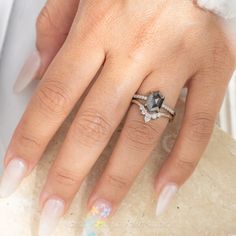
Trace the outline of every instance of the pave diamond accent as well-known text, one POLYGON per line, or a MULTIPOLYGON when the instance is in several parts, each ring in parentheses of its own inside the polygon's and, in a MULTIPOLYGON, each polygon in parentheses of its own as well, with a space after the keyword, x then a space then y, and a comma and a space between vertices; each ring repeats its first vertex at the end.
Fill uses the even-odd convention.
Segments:
POLYGON ((159 118, 160 118, 160 113, 156 112, 157 113, 149 113, 146 108, 142 105, 140 107, 141 114, 144 115, 144 119, 145 123, 149 122, 151 120, 155 120, 159 118))
POLYGON ((159 91, 155 92, 154 92, 150 94, 147 98, 145 106, 147 107, 150 112, 155 111, 159 111, 162 106, 163 103, 165 98, 159 91))
POLYGON ((147 96, 139 94, 134 94, 132 102, 139 106, 140 111, 144 118, 145 123, 146 123, 152 120, 156 120, 163 117, 169 119, 169 121, 172 121, 175 115, 175 111, 169 107, 164 103, 165 98, 160 91, 153 91, 147 96), (140 103, 142 102, 138 101, 139 99, 145 101, 145 103, 140 103))

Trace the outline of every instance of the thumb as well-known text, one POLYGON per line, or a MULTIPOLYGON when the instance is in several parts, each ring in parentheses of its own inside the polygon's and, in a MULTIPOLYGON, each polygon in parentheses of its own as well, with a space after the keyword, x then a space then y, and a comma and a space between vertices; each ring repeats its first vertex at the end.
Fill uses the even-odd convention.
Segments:
POLYGON ((14 92, 17 93, 21 92, 33 79, 37 78, 41 78, 47 69, 47 68, 63 44, 69 32, 78 8, 79 0, 48 0, 37 19, 36 28, 37 34, 36 45, 36 49, 30 54, 23 67, 13 87, 14 92))

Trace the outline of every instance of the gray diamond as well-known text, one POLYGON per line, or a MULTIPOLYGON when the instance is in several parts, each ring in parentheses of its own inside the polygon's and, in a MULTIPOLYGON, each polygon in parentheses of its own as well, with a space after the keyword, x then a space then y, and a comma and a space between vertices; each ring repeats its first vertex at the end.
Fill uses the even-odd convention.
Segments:
POLYGON ((146 102, 146 107, 147 107, 149 111, 158 111, 161 107, 164 101, 165 97, 158 91, 156 92, 154 92, 149 95, 146 102))

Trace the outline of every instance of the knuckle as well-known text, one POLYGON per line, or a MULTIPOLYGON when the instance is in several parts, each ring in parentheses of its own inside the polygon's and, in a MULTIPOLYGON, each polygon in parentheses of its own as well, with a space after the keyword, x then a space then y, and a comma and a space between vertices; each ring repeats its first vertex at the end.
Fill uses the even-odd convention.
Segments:
POLYGON ((102 7, 104 8, 97 8, 97 4, 97 3, 95 4, 96 6, 92 5, 90 5, 91 10, 89 14, 88 13, 88 18, 90 19, 89 23, 94 24, 99 24, 103 23, 106 18, 108 17, 108 12, 109 12, 106 8, 102 7))
POLYGON ((44 6, 39 15, 36 22, 36 27, 39 33, 40 31, 40 33, 49 32, 50 34, 50 30, 49 30, 53 25, 51 17, 51 15, 48 5, 44 6))
POLYGON ((146 123, 143 123, 143 121, 137 120, 130 120, 132 121, 128 121, 124 129, 123 130, 126 137, 128 141, 130 147, 131 147, 138 150, 144 150, 151 149, 155 144, 160 134, 160 130, 155 124, 155 128, 150 124, 146 123))
POLYGON ((232 76, 227 73, 230 72, 230 74, 231 74, 235 67, 234 66, 234 60, 233 55, 230 50, 229 46, 227 44, 224 40, 225 39, 215 39, 216 43, 215 41, 212 45, 211 52, 209 49, 209 54, 212 70, 213 68, 215 72, 218 73, 220 79, 219 83, 221 83, 222 78, 225 78, 227 82, 228 80, 228 79, 232 76))
POLYGON ((104 115, 97 111, 92 109, 88 109, 80 113, 79 117, 74 121, 74 126, 72 129, 72 136, 81 143, 85 145, 89 145, 90 146, 96 143, 103 142, 110 138, 112 126, 111 125, 107 118, 104 117, 104 115))
POLYGON ((182 157, 177 158, 175 162, 177 168, 180 169, 184 170, 185 171, 189 171, 187 172, 194 170, 197 164, 197 163, 192 160, 188 159, 187 158, 182 156, 182 157))
POLYGON ((88 1, 87 5, 86 9, 87 8, 86 12, 88 13, 86 15, 87 19, 86 19, 90 24, 91 22, 91 26, 94 24, 101 24, 106 21, 109 20, 114 13, 114 9, 116 8, 116 2, 114 2, 111 4, 107 4, 106 6, 101 2, 92 1, 88 1))
POLYGON ((69 106, 71 100, 70 96, 70 92, 65 88, 63 84, 58 81, 52 81, 52 80, 44 83, 44 84, 39 90, 37 94, 38 101, 39 103, 39 107, 48 114, 53 113, 60 114, 64 114, 65 110, 67 110, 69 106))
POLYGON ((53 173, 53 177, 54 181, 55 181, 61 185, 70 186, 75 186, 79 184, 80 180, 80 176, 75 171, 69 170, 63 167, 55 167, 53 173))
POLYGON ((31 135, 25 134, 17 134, 16 137, 15 141, 16 149, 22 152, 27 153, 31 153, 41 149, 42 147, 42 143, 36 138, 31 135))
POLYGON ((178 51, 181 53, 187 53, 187 56, 188 54, 193 52, 196 53, 196 50, 202 50, 205 43, 204 39, 203 39, 202 35, 206 35, 206 28, 201 26, 201 24, 195 25, 197 24, 188 24, 190 25, 185 25, 178 35, 178 40, 176 40, 177 44, 176 43, 177 48, 177 52, 178 51), (197 42, 197 47, 193 48, 193 45, 196 45, 197 42))
POLYGON ((49 4, 49 3, 45 5, 41 11, 37 19, 36 24, 37 31, 41 34, 47 36, 54 33, 55 32, 59 32, 63 29, 59 26, 57 22, 58 17, 62 17, 59 15, 60 11, 57 6, 57 4, 49 4))
POLYGON ((181 40, 177 41, 177 42, 173 50, 176 55, 180 54, 181 55, 187 52, 188 52, 188 51, 190 47, 188 46, 192 43, 189 43, 190 39, 189 40, 189 36, 184 36, 181 40))
POLYGON ((190 141, 195 142, 204 142, 208 141, 211 135, 214 125, 215 119, 210 113, 206 112, 200 112, 192 115, 189 120, 189 131, 187 135, 187 137, 190 141))
POLYGON ((117 175, 111 174, 109 174, 105 177, 107 177, 107 180, 108 184, 118 189, 119 189, 123 190, 128 188, 128 184, 127 180, 124 179, 126 178, 117 175))
MULTIPOLYGON (((86 27, 83 28, 83 39, 87 39, 92 37, 96 37, 99 33, 97 33, 102 31, 105 25, 107 29, 110 16, 111 16, 111 9, 109 9, 103 6, 104 7, 99 7, 98 4, 100 3, 93 1, 89 1, 86 5, 86 9, 84 12, 83 18, 84 18, 86 23, 86 27)), ((76 23, 80 22, 81 17, 78 14, 76 18, 75 16, 75 21, 76 23)), ((75 28, 80 27, 80 24, 75 24, 75 28)), ((81 29, 78 28, 78 32, 81 32, 81 29)))
POLYGON ((16 136, 19 143, 19 144, 25 148, 29 147, 32 148, 38 147, 41 146, 41 145, 38 140, 34 137, 27 134, 19 134, 16 136))

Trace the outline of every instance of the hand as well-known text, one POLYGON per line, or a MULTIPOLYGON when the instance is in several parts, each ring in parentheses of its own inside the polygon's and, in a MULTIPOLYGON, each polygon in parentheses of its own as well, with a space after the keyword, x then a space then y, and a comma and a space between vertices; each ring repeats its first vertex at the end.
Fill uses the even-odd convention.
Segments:
MULTIPOLYGON (((166 103, 174 107, 182 88, 187 85, 188 93, 185 112, 181 129, 172 151, 157 176, 155 187, 158 198, 157 211, 158 215, 163 211, 170 199, 177 190, 191 175, 207 145, 229 80, 234 70, 234 60, 222 31, 215 16, 202 10, 189 1, 179 1, 175 0, 161 1, 150 0, 146 1, 98 1, 81 1, 74 21, 66 40, 44 75, 12 137, 5 159, 6 168, 2 183, 1 191, 2 195, 10 194, 23 177, 29 174, 36 165, 50 140, 90 83, 101 67, 101 72, 86 96, 68 132, 55 162, 51 168, 39 201, 43 209, 40 228, 41 236, 51 231, 59 217, 65 213, 84 179, 106 145, 115 129, 126 113, 126 120, 120 136, 107 166, 88 200, 88 207, 102 219, 113 214, 126 194, 151 153, 169 120, 163 118, 145 123, 136 104, 131 104, 132 97, 136 92, 143 94, 159 90, 166 96, 166 103)), ((39 38, 44 36, 39 34, 39 38)))

